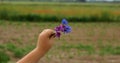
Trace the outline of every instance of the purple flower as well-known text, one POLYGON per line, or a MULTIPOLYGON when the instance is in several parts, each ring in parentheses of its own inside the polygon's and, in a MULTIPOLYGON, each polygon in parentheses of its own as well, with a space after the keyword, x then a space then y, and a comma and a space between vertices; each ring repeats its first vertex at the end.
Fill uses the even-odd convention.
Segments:
POLYGON ((61 29, 60 25, 59 27, 58 25, 55 29, 55 31, 60 31, 61 29))
POLYGON ((67 20, 65 19, 63 19, 61 24, 55 28, 56 33, 56 37, 60 37, 61 36, 61 32, 66 33, 70 33, 71 32, 71 28, 68 24, 67 20))
POLYGON ((56 27, 55 30, 56 31, 62 31, 63 33, 64 29, 65 26, 61 24, 61 25, 56 27))
POLYGON ((58 31, 56 31, 56 37, 60 37, 61 33, 58 31))

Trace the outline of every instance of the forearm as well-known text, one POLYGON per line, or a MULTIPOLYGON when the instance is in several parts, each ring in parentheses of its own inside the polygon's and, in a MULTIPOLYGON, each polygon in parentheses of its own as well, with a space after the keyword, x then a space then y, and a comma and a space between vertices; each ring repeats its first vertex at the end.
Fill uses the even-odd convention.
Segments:
POLYGON ((38 40, 36 48, 33 50, 28 54, 20 60, 16 63, 39 63, 37 62, 41 59, 40 58, 44 56, 52 46, 53 42, 53 39, 55 34, 54 31, 50 29, 47 29, 42 32, 41 33, 38 38, 38 40), (52 34, 54 33, 54 35, 52 34), (51 35, 52 35, 52 36, 51 37, 51 35))
POLYGON ((41 57, 43 57, 45 53, 41 50, 39 50, 36 48, 28 54, 16 63, 38 63, 38 61, 39 61, 41 57))

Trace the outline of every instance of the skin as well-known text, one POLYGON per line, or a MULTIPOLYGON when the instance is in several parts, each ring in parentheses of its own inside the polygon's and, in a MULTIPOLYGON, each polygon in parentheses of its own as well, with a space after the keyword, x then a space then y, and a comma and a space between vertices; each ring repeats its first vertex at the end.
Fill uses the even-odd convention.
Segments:
POLYGON ((56 32, 50 29, 46 29, 42 31, 39 35, 37 44, 35 49, 34 49, 29 53, 17 62, 18 63, 38 63, 38 62, 40 59, 41 58, 47 53, 52 46, 54 42, 55 33, 56 32))

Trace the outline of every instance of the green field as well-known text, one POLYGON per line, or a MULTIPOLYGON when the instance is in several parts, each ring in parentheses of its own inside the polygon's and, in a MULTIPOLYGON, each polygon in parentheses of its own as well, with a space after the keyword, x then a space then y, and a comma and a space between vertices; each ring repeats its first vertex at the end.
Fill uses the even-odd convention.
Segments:
MULTIPOLYGON (((70 24, 72 27, 72 32, 68 35, 62 35, 62 36, 59 41, 58 37, 57 39, 56 37, 55 44, 53 47, 48 53, 41 61, 41 62, 46 63, 57 63, 55 62, 62 63, 60 62, 66 63, 67 61, 70 63, 75 62, 79 63, 80 62, 86 63, 83 61, 94 62, 99 63, 97 62, 107 63, 111 62, 112 56, 115 63, 118 63, 120 58, 120 38, 119 40, 120 35, 119 30, 120 32, 120 23, 70 23, 70 24), (105 59, 103 62, 102 59, 105 59), (56 61, 57 60, 59 61, 56 61), (100 61, 97 61, 98 60, 100 61), (71 61, 73 62, 70 62, 71 61)), ((11 58, 10 61, 10 62, 14 62, 18 60, 27 53, 35 47, 39 33, 44 29, 49 28, 53 29, 55 26, 59 24, 60 23, 53 23, 35 22, 36 23, 30 22, 14 22, 4 21, 0 21, 0 51, 4 52, 11 58)), ((3 56, 1 55, 1 57, 5 57, 3 56)))
POLYGON ((74 22, 115 22, 113 21, 119 22, 120 20, 120 4, 108 3, 76 3, 78 4, 74 3, 26 3, 28 4, 24 3, 1 3, 0 6, 0 19, 4 20, 19 21, 38 21, 36 22, 43 21, 52 21, 54 22, 62 19, 63 18, 67 18, 69 21, 74 22))
POLYGON ((1 3, 0 6, 0 12, 1 16, 5 19, 0 19, 0 63, 14 63, 17 61, 30 51, 35 48, 37 40, 37 38, 39 34, 42 30, 50 28, 51 29, 55 29, 53 28, 60 24, 61 19, 65 16, 70 22, 71 23, 69 23, 72 28, 72 32, 70 34, 62 35, 61 39, 55 38, 55 43, 52 49, 41 59, 40 63, 119 63, 120 61, 120 35, 120 24, 118 19, 118 22, 113 22, 114 20, 109 22, 105 21, 106 22, 97 21, 99 22, 92 22, 90 21, 84 22, 84 20, 82 21, 70 21, 70 17, 69 19, 68 16, 82 16, 87 15, 91 16, 93 15, 97 16, 103 12, 106 12, 118 17, 120 14, 119 10, 120 12, 119 4, 115 4, 103 3, 105 4, 98 3, 100 4, 94 3, 76 3, 78 4, 72 3, 61 3, 63 4, 57 3, 27 3, 29 4, 23 3, 1 3), (31 18, 36 16, 36 15, 43 16, 44 16, 44 19, 42 20, 31 20, 31 18), (24 20, 22 20, 22 18, 26 17, 25 15, 33 14, 34 13, 35 13, 35 16, 30 17, 24 20), (18 15, 23 15, 21 19, 19 19, 7 19, 12 17, 16 18, 15 15, 20 16, 18 15), (51 21, 53 20, 50 16, 54 16, 61 17, 56 20, 57 21, 51 21), (49 16, 49 19, 48 18, 47 16, 49 16), (5 12, 2 11, 6 10, 5 11, 5 12), (50 20, 49 20, 50 18, 52 19, 50 20))

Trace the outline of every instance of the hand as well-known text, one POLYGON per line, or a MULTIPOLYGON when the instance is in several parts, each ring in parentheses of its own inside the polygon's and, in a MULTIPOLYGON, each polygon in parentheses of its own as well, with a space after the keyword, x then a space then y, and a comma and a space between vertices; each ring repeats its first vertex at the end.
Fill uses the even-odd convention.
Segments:
POLYGON ((43 57, 47 51, 51 48, 54 42, 53 41, 55 36, 55 32, 53 30, 49 29, 46 29, 44 30, 39 34, 38 41, 36 48, 33 50, 28 54, 16 63, 38 63, 39 59, 43 57))
POLYGON ((42 50, 43 52, 47 52, 52 46, 54 42, 55 32, 55 31, 50 29, 46 29, 42 31, 39 35, 38 39, 37 48, 38 50, 42 50))

